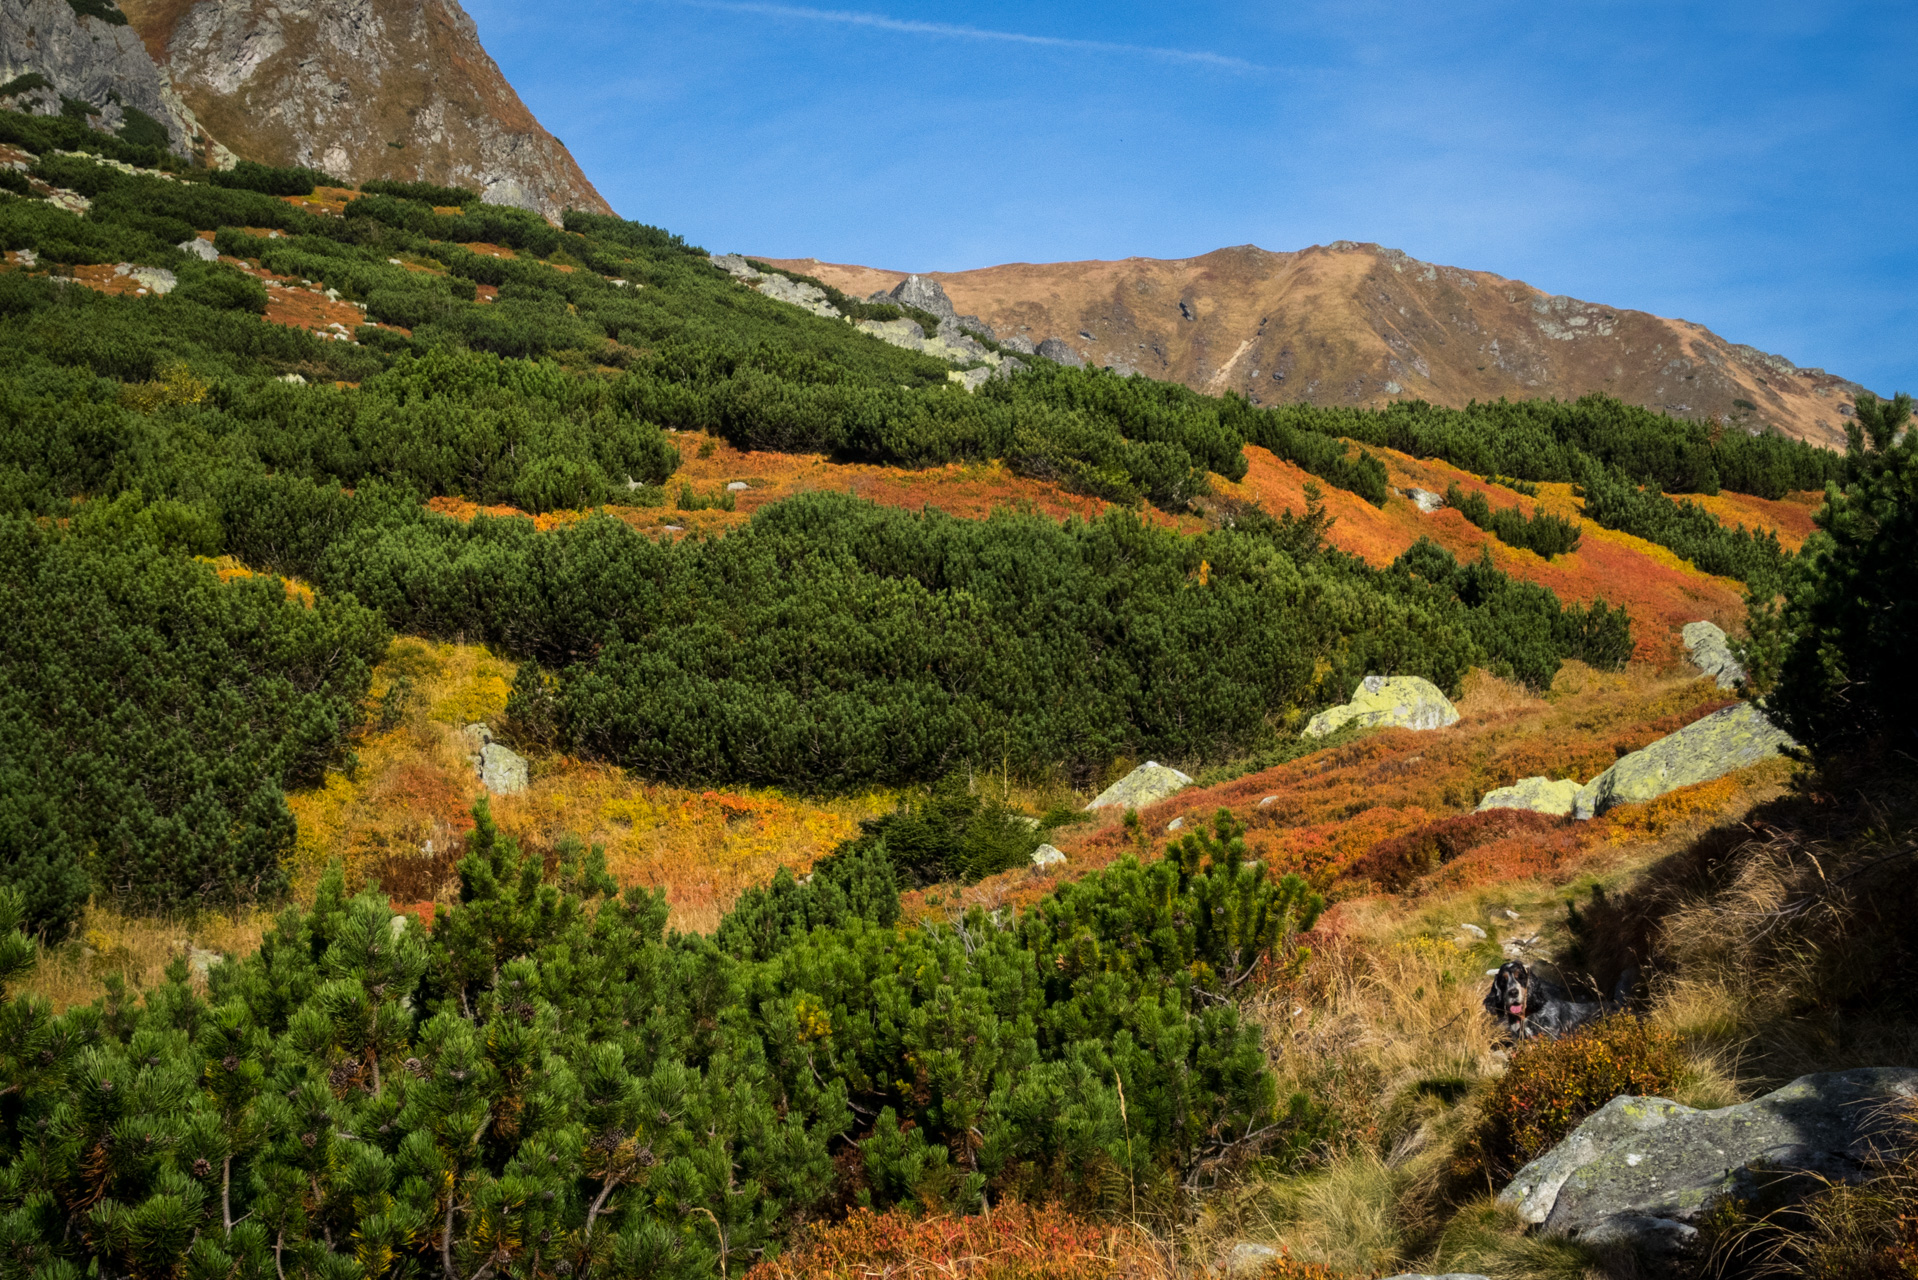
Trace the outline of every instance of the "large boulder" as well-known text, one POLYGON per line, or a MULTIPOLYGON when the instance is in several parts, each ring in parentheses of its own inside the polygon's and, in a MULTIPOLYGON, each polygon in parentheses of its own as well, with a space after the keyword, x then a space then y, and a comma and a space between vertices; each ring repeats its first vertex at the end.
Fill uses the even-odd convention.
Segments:
POLYGON ((1681 631, 1681 637, 1690 661, 1707 676, 1715 677, 1719 688, 1732 689, 1745 678, 1745 671, 1732 652, 1725 631, 1709 621, 1699 621, 1685 625, 1681 631))
POLYGON ((910 275, 893 288, 887 296, 893 302, 925 311, 946 320, 957 320, 956 310, 940 283, 917 275, 910 275))
POLYGON ((1918 1098, 1918 1068, 1888 1067, 1809 1075, 1748 1103, 1702 1112, 1662 1098, 1623 1096, 1609 1102, 1548 1153, 1524 1167, 1498 1198, 1543 1232, 1597 1243, 1626 1242, 1652 1255, 1670 1257, 1694 1245, 1698 1221, 1729 1196, 1762 1208, 1775 1207, 1826 1181, 1858 1181, 1905 1131, 1898 1104, 1918 1098))
POLYGON ((1037 344, 1036 354, 1059 364, 1071 367, 1084 367, 1084 361, 1080 354, 1061 339, 1050 337, 1037 344))
POLYGON ((1420 730, 1448 727, 1459 720, 1459 713, 1439 689, 1423 678, 1366 676, 1346 705, 1329 709, 1313 717, 1304 731, 1306 737, 1326 736, 1349 724, 1365 727, 1401 727, 1420 730))
POLYGON ((1518 809, 1566 817, 1571 812, 1582 785, 1574 780, 1556 780, 1537 776, 1523 779, 1511 786, 1492 790, 1485 795, 1477 807, 1478 812, 1499 809, 1518 809))
POLYGON ((466 725, 461 734, 468 748, 468 759, 476 771, 483 786, 492 794, 515 794, 528 789, 530 774, 529 762, 506 746, 496 741, 489 727, 482 723, 466 725))
POLYGON ((1774 726, 1753 703, 1741 703, 1712 714, 1621 759, 1578 791, 1571 814, 1578 819, 1589 819, 1620 803, 1643 803, 1681 787, 1709 781, 1777 755, 1797 744, 1788 734, 1774 726))
POLYGON ((1182 772, 1149 760, 1109 787, 1085 807, 1088 811, 1108 807, 1143 808, 1166 798, 1192 783, 1193 779, 1182 772))

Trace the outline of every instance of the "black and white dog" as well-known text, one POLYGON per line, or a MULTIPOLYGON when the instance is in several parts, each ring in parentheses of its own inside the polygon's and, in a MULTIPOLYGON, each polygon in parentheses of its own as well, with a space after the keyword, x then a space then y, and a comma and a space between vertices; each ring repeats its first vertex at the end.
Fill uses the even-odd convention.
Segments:
POLYGON ((1497 970, 1483 1004, 1502 1032, 1511 1038, 1521 1040, 1539 1036, 1556 1039, 1604 1015, 1626 1007, 1638 975, 1634 968, 1621 973, 1610 1000, 1587 1002, 1573 1000, 1563 987, 1542 975, 1534 974, 1522 961, 1511 960, 1497 970))

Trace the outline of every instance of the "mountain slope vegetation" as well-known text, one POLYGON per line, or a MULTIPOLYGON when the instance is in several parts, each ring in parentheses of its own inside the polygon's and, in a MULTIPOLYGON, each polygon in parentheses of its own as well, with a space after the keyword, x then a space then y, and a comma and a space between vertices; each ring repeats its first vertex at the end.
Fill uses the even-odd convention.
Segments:
MULTIPOLYGON (((1761 603, 1753 662, 1787 704, 1818 670, 1864 698, 1885 678, 1884 636, 1843 604, 1853 582, 1899 591, 1863 520, 1901 531, 1905 444, 1879 418, 1848 459, 1776 438, 1719 437, 1612 401, 1321 414, 1040 361, 967 392, 948 364, 757 294, 667 231, 586 213, 551 223, 450 189, 335 189, 311 171, 147 169, 117 140, 75 136, 93 155, 36 155, 25 191, 0 196, 0 594, 15 624, 0 633, 0 1255, 31 1276, 726 1276, 846 1225, 1035 1205, 1171 1230, 1252 1177, 1291 1177, 1369 1139, 1351 1090, 1273 1057, 1269 1001, 1310 987, 1331 912, 1384 891, 1558 869, 1686 820, 1692 800, 1573 829, 1553 818, 1458 820, 1487 787, 1537 772, 1586 773, 1727 701, 1712 686, 1633 663, 1655 612, 1577 577, 1604 547, 1735 600, 1695 568, 1729 532, 1702 506, 1843 484, 1802 556, 1776 542, 1727 562, 1761 603), (744 832, 784 795, 839 815, 822 847, 684 929, 665 886, 638 882, 559 790, 639 782, 744 832), (183 950, 156 982, 56 1008, 33 988, 33 964, 108 950, 92 921, 159 910, 255 912, 258 946, 224 960, 183 950), (1300 742, 1303 721, 1378 671, 1424 675, 1473 709, 1458 733, 1300 742), (1062 504, 961 515, 762 479, 798 455, 829 482, 884 470, 911 494, 983 474, 1062 504), (535 757, 532 792, 473 804, 439 765, 471 715, 535 757), (1171 805, 1089 821, 1084 797, 1148 754, 1217 773, 1171 805), (1391 491, 1409 474, 1436 474, 1557 542, 1552 561, 1391 491), (341 849, 323 819, 388 786, 464 816, 341 849), (411 685, 485 645, 490 694, 409 709, 411 685), (1042 838, 1070 848, 1067 871, 1032 868, 1042 838), (1269 512, 1255 499, 1281 481, 1310 487, 1269 512), (1344 546, 1364 515, 1393 545, 1344 546), (287 323, 326 304, 362 322, 287 323), (1569 543, 1573 510, 1600 526, 1569 543)), ((676 817, 625 792, 594 816, 626 837, 676 817)), ((1881 731, 1804 716, 1821 751, 1881 731)))

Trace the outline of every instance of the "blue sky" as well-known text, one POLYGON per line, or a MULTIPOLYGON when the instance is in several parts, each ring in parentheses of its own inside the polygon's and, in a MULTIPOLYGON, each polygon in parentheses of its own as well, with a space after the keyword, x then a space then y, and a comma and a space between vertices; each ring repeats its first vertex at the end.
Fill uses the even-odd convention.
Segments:
POLYGON ((679 0, 466 0, 487 46, 526 101, 623 216, 668 227, 709 248, 920 270, 955 270, 1011 261, 1188 256, 1239 243, 1286 250, 1341 239, 1377 241, 1431 261, 1499 272, 1554 292, 1698 321, 1729 337, 1852 377, 1883 393, 1918 386, 1918 3, 1707 3, 1582 0, 1407 4, 1303 0, 1293 3, 837 3, 819 6, 679 0))

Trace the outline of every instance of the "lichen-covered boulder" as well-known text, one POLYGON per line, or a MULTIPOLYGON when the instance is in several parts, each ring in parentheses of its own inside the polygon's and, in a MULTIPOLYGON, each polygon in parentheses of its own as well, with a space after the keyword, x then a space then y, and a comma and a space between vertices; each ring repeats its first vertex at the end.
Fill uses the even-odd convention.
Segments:
POLYGON ((1478 812, 1499 809, 1517 809, 1561 816, 1569 815, 1582 785, 1574 780, 1557 780, 1537 776, 1523 779, 1509 787, 1495 789, 1487 793, 1476 807, 1478 812))
POLYGON ((503 795, 525 791, 529 783, 529 761, 498 742, 489 742, 482 749, 480 755, 480 775, 482 783, 489 793, 503 795))
POLYGON ((1625 1242, 1655 1257, 1682 1253, 1696 1242, 1698 1221, 1729 1195, 1764 1209, 1784 1203, 1824 1181, 1856 1181, 1901 1132, 1897 1105, 1918 1097, 1918 1068, 1887 1067, 1808 1075, 1751 1102, 1702 1112, 1662 1098, 1625 1096, 1614 1098, 1544 1156, 1525 1166, 1497 1198, 1544 1232, 1596 1243, 1625 1242))
POLYGON ((1589 819, 1620 803, 1643 803, 1681 787, 1709 781, 1782 753, 1797 744, 1788 734, 1774 726, 1754 704, 1744 703, 1714 713, 1622 758, 1578 792, 1572 811, 1574 818, 1589 819))
POLYGON ((1032 852, 1030 860, 1034 866, 1040 868, 1061 864, 1067 861, 1067 857, 1062 851, 1048 843, 1042 843, 1032 852))
POLYGON ((1110 807, 1141 809, 1166 798, 1194 782, 1191 777, 1177 770, 1148 760, 1108 788, 1086 806, 1087 811, 1110 807))
POLYGON ((1350 703, 1324 711, 1313 717, 1303 733, 1307 737, 1326 736, 1349 724, 1365 727, 1401 727, 1418 730, 1427 730, 1447 727, 1459 721, 1459 713, 1439 689, 1421 677, 1395 677, 1367 676, 1355 691, 1350 703))
POLYGON ((1745 671, 1732 652, 1725 631, 1709 621, 1699 621, 1685 625, 1681 631, 1681 637, 1690 661, 1707 676, 1714 677, 1720 689, 1732 689, 1745 678, 1745 671))

